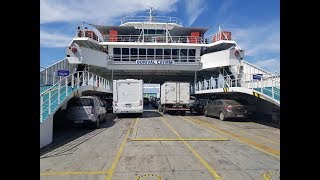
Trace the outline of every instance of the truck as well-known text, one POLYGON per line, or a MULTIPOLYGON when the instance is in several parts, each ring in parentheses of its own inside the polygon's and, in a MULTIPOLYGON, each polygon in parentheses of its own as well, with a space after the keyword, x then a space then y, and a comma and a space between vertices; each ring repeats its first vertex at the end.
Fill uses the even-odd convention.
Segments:
POLYGON ((190 102, 190 84, 185 82, 166 82, 161 85, 160 92, 160 103, 158 107, 158 109, 161 113, 161 111, 165 114, 168 112, 174 112, 172 111, 180 112, 183 116, 187 110, 188 112, 190 108, 188 106, 190 102))
POLYGON ((136 113, 142 115, 143 111, 143 80, 133 79, 123 79, 119 80, 113 80, 113 113, 118 114, 127 114, 132 113, 130 114, 136 113))

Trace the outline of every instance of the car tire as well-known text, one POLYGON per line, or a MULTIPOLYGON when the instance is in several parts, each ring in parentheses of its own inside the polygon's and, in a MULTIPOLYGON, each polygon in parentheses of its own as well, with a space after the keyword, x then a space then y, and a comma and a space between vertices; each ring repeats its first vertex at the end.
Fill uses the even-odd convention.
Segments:
POLYGON ((106 112, 105 119, 104 117, 103 122, 107 122, 107 114, 106 112))
POLYGON ((100 116, 98 116, 98 118, 96 122, 96 128, 99 128, 100 126, 100 116))
POLYGON ((204 113, 205 117, 208 117, 208 114, 207 110, 204 110, 204 113))
POLYGON ((225 119, 224 113, 222 112, 220 112, 219 115, 219 119, 222 121, 226 120, 225 119))
POLYGON ((163 114, 167 114, 167 110, 166 107, 163 107, 163 114))

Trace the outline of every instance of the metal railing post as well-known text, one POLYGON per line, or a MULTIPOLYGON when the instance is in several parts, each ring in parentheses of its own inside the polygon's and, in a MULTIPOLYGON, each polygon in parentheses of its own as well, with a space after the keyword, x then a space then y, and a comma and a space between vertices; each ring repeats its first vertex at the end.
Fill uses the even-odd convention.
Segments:
POLYGON ((51 89, 49 92, 49 97, 48 102, 49 100, 48 104, 49 102, 48 109, 48 114, 52 113, 51 112, 51 89))
POLYGON ((272 98, 276 98, 274 96, 274 85, 272 80, 272 98))
POLYGON ((47 68, 45 71, 45 85, 49 84, 48 83, 48 77, 47 68))
POLYGON ((68 94, 68 85, 67 78, 65 78, 65 83, 66 89, 65 87, 66 93, 66 98, 68 94))
POLYGON ((40 96, 40 122, 42 122, 42 121, 43 117, 42 119, 43 109, 43 96, 40 96))
POLYGON ((61 82, 59 82, 58 87, 58 104, 60 104, 60 92, 61 82))
POLYGON ((73 89, 74 85, 74 74, 72 74, 71 79, 71 86, 73 89))
POLYGON ((77 87, 79 87, 80 81, 79 83, 80 79, 79 76, 79 72, 77 72, 77 87))

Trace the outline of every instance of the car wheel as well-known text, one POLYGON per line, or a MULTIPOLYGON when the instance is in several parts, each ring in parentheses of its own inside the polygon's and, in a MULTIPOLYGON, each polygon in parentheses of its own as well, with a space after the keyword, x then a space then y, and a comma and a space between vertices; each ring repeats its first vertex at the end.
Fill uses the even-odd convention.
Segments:
POLYGON ((208 117, 208 113, 207 110, 208 109, 204 110, 204 114, 207 118, 208 117))
POLYGON ((163 107, 163 114, 167 114, 167 110, 166 107, 163 107))
POLYGON ((98 116, 98 118, 96 122, 96 128, 99 128, 100 126, 100 116, 98 116))
POLYGON ((219 115, 219 119, 222 121, 226 120, 225 119, 224 113, 222 112, 220 112, 219 115))

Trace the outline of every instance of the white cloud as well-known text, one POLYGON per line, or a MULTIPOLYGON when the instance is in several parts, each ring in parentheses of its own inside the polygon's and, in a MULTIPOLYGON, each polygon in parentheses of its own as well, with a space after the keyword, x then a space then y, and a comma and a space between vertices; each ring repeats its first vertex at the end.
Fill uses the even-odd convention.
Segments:
POLYGON ((43 47, 64 47, 68 45, 71 41, 72 39, 73 38, 68 36, 56 33, 51 33, 46 31, 40 30, 40 46, 43 47))
POLYGON ((280 25, 279 21, 276 21, 268 23, 263 23, 251 26, 240 28, 225 28, 232 32, 232 39, 236 40, 236 41, 241 48, 245 50, 245 55, 260 57, 267 53, 272 53, 279 54, 280 52, 280 25))
POLYGON ((166 12, 175 11, 175 3, 179 0, 132 0, 128 1, 120 0, 103 0, 105 1, 97 0, 40 0, 40 22, 41 24, 53 22, 81 22, 83 21, 91 23, 98 23, 102 24, 106 23, 119 22, 118 16, 132 15, 138 12, 142 12, 149 8, 147 6, 152 6, 157 10, 166 12))
POLYGON ((261 68, 268 70, 272 72, 276 72, 280 73, 280 63, 279 59, 273 58, 271 59, 257 61, 252 64, 254 64, 261 68))
POLYGON ((191 26, 198 17, 205 9, 205 1, 203 0, 185 0, 186 6, 186 12, 188 16, 188 25, 186 26, 191 26))

